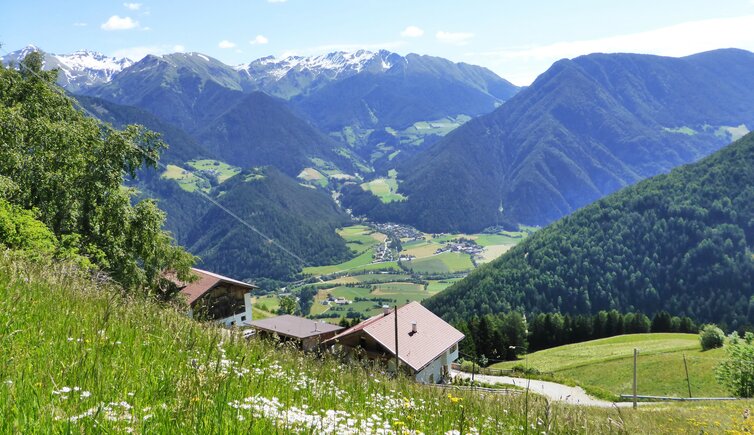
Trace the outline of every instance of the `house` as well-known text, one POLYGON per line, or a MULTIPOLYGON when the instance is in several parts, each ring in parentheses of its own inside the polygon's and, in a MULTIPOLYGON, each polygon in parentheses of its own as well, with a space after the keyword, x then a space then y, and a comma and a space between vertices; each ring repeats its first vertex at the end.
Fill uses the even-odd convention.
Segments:
POLYGON ((257 320, 250 322, 249 326, 255 330, 260 335, 276 335, 283 340, 296 342, 304 350, 309 351, 317 349, 321 343, 335 335, 344 328, 339 326, 319 321, 291 315, 283 315, 275 317, 257 320))
POLYGON ((186 301, 190 307, 189 316, 193 318, 216 321, 227 326, 242 326, 252 321, 252 304, 250 291, 259 287, 247 283, 196 268, 192 268, 192 272, 199 278, 191 283, 180 282, 175 276, 170 279, 179 287, 181 293, 186 297, 186 301))
POLYGON ((396 330, 398 339, 398 356, 403 369, 418 381, 425 383, 436 383, 442 381, 450 370, 450 366, 458 357, 458 343, 465 337, 462 333, 417 302, 412 302, 393 310, 385 306, 382 313, 364 321, 338 334, 324 344, 340 345, 351 356, 387 363, 389 369, 395 369, 396 330))

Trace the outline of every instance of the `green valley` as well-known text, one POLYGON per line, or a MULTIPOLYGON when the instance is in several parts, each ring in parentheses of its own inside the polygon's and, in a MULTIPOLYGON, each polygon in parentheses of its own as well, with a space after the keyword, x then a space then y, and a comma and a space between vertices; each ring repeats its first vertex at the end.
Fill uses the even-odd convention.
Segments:
MULTIPOLYGON (((303 273, 306 278, 286 288, 283 293, 292 292, 295 297, 304 287, 316 287, 310 311, 303 314, 336 322, 343 318, 365 318, 377 313, 383 304, 400 305, 410 301, 421 301, 438 293, 460 280, 479 264, 489 261, 500 255, 534 232, 535 228, 524 228, 515 232, 501 230, 488 234, 426 234, 407 226, 391 224, 359 224, 338 229, 337 233, 345 242, 353 256, 350 260, 336 264, 304 268, 303 273)), ((277 295, 271 294, 259 298, 260 308, 274 314, 279 307, 277 295)))

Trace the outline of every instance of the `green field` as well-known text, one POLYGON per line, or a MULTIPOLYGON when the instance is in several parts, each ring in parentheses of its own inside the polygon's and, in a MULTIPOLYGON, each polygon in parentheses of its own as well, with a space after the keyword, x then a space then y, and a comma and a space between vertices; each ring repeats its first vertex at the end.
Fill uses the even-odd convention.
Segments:
POLYGON ((276 313, 280 306, 280 298, 276 295, 265 295, 253 299, 253 306, 263 311, 270 313, 276 313))
POLYGON ((328 183, 327 177, 320 172, 314 168, 305 168, 296 176, 300 179, 307 181, 312 182, 322 187, 327 187, 328 183))
POLYGON ((639 349, 637 370, 638 376, 638 394, 645 395, 688 397, 688 386, 686 381, 683 358, 686 354, 692 393, 696 397, 718 397, 728 395, 714 378, 714 369, 723 354, 723 349, 718 349, 704 352, 700 350, 698 336, 694 334, 666 333, 650 334, 632 334, 567 345, 535 352, 520 361, 494 364, 494 368, 510 368, 515 365, 524 365, 545 372, 552 372, 556 378, 571 379, 583 386, 599 387, 616 395, 631 393, 632 384, 633 362, 633 348, 639 349))
POLYGON ((198 159, 187 162, 187 164, 196 170, 206 173, 207 175, 216 177, 218 182, 221 183, 241 172, 241 169, 220 161, 209 159, 198 159))
POLYGON ((474 266, 468 255, 454 252, 446 252, 423 258, 418 258, 408 262, 404 262, 407 268, 417 273, 424 274, 440 274, 464 272, 472 270, 474 266))
POLYGON ((197 190, 209 191, 210 185, 208 181, 176 165, 169 164, 161 175, 161 178, 172 180, 178 183, 178 184, 184 191, 193 192, 197 190))
MULTIPOLYGON (((365 284, 357 287, 349 286, 339 286, 320 290, 316 297, 310 313, 312 315, 317 315, 330 310, 344 314, 350 311, 358 312, 363 319, 379 313, 381 306, 385 303, 384 299, 390 299, 389 305, 397 304, 401 305, 413 301, 420 301, 446 288, 439 286, 425 290, 423 284, 395 281, 388 281, 371 284, 365 284), (321 303, 329 295, 338 298, 345 298, 354 303, 341 306, 333 305, 329 307, 321 303), (369 300, 355 302, 356 298, 369 300)), ((380 275, 396 279, 401 275, 395 274, 380 275)))
POLYGON ((388 177, 378 178, 361 184, 362 189, 366 191, 371 191, 376 196, 378 196, 383 203, 387 203, 395 201, 400 201, 406 199, 403 195, 398 193, 397 172, 392 168, 388 173, 388 177))

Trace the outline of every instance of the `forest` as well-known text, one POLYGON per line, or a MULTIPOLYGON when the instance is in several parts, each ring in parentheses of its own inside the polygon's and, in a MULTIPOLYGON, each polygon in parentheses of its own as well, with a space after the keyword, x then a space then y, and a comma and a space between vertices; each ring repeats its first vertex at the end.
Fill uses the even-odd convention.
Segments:
POLYGON ((536 233, 497 260, 481 267, 446 291, 425 301, 426 306, 446 319, 457 321, 479 315, 519 310, 529 313, 595 314, 600 311, 642 312, 651 315, 663 310, 680 317, 689 317, 698 322, 715 322, 726 328, 736 328, 750 324, 754 318, 754 302, 751 298, 754 284, 754 261, 751 250, 754 233, 754 134, 749 134, 708 158, 636 184, 584 208, 536 233))

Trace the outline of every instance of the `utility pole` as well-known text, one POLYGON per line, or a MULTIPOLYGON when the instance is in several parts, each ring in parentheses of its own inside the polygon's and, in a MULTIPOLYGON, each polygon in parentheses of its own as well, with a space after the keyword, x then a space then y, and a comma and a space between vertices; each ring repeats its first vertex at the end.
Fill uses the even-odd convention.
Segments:
POLYGON ((633 408, 636 409, 637 407, 637 364, 638 350, 636 347, 634 350, 634 355, 633 378, 633 408))
POLYGON ((398 319, 397 315, 398 307, 396 303, 394 311, 394 318, 395 340, 395 361, 396 377, 399 373, 399 363, 398 342, 399 335, 398 328, 398 319))
POLYGON ((689 376, 687 362, 686 358, 685 353, 683 353, 683 357, 684 365, 686 376, 687 384, 688 388, 689 398, 693 397, 692 396, 689 376))

